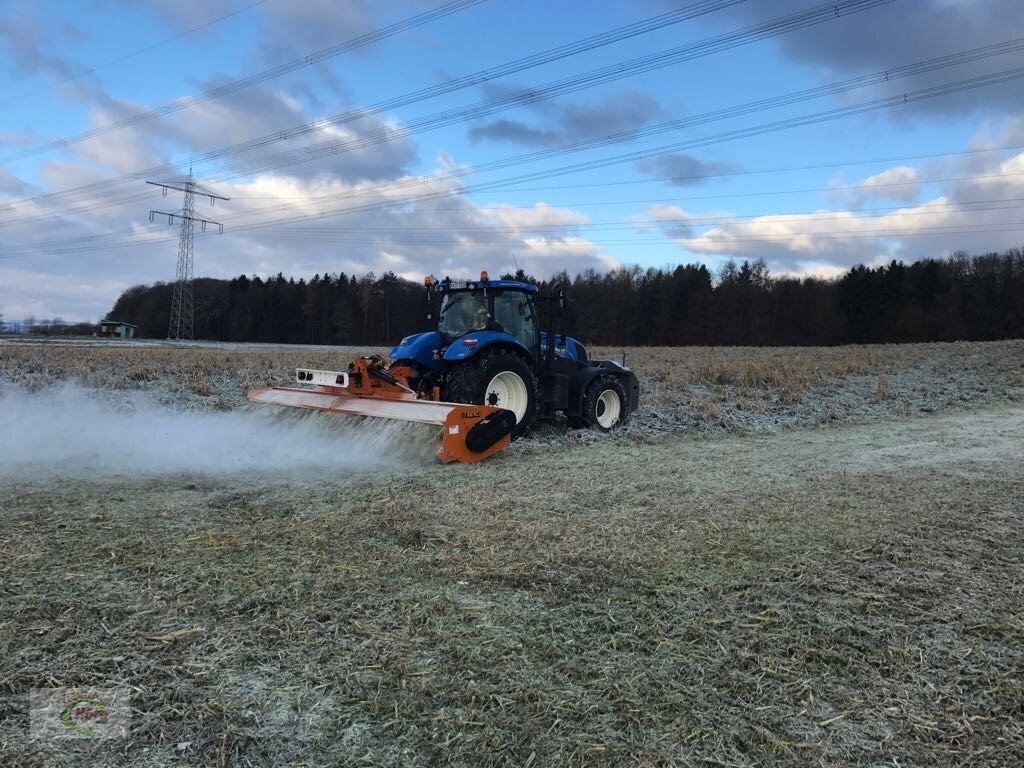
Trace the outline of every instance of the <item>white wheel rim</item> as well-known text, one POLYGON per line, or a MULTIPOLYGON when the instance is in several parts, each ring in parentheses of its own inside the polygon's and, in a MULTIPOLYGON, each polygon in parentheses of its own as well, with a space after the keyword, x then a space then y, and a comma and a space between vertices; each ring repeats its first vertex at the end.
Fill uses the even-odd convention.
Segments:
POLYGON ((596 406, 596 419, 599 426, 605 429, 610 429, 619 421, 621 413, 621 402, 618 393, 613 390, 609 389, 603 391, 598 398, 596 406))
POLYGON ((485 395, 485 405, 502 408, 514 412, 517 424, 521 421, 526 412, 528 404, 528 391, 525 383, 519 375, 511 371, 503 371, 495 376, 488 385, 485 395))

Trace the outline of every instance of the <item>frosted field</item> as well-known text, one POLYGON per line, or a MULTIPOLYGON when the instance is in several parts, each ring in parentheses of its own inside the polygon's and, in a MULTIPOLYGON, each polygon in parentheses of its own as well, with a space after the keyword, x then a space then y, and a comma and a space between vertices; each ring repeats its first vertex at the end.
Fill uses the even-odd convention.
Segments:
POLYGON ((245 405, 245 387, 290 381, 294 366, 338 367, 355 351, 331 348, 50 342, 0 345, 0 759, 13 765, 199 766, 328 765, 1020 765, 1024 760, 1021 672, 1024 667, 1024 346, 1021 342, 821 349, 626 349, 641 379, 644 407, 622 435, 544 430, 480 465, 443 467, 432 462, 432 430, 282 414, 245 405), (53 685, 128 688, 133 712, 129 737, 114 742, 32 742, 25 738, 29 689, 53 685))

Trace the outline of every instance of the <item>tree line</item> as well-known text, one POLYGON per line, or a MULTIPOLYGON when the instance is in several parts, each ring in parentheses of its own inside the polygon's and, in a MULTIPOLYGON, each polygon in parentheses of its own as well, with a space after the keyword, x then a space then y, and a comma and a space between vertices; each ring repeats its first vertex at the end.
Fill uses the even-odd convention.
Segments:
POLYGON ((97 326, 93 323, 85 321, 66 321, 60 317, 36 319, 32 314, 20 321, 5 321, 3 315, 0 313, 0 333, 27 334, 49 336, 86 336, 94 334, 97 330, 97 326))
MULTIPOLYGON (((1024 250, 977 255, 959 252, 947 258, 854 267, 838 278, 771 276, 763 261, 729 262, 715 274, 702 264, 681 265, 671 269, 622 268, 605 273, 588 271, 571 278, 565 273, 540 281, 525 273, 504 276, 539 283, 543 294, 558 284, 567 286, 573 307, 563 322, 566 330, 590 344, 631 345, 827 345, 863 343, 987 340, 1024 337, 1024 250)), ((195 338, 225 341, 365 345, 390 345, 411 332, 428 329, 424 285, 387 273, 380 275, 317 274, 311 279, 239 277, 229 280, 202 278, 195 280, 195 338)), ((129 289, 119 297, 107 318, 137 324, 139 336, 161 338, 167 335, 172 284, 158 283, 129 289)))

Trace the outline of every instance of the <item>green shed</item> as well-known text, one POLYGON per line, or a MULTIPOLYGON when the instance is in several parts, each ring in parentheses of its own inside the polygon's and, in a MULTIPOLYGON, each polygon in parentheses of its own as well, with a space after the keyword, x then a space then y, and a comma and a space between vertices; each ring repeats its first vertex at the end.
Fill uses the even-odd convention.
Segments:
POLYGON ((121 321, 105 320, 100 323, 100 337, 129 339, 134 338, 137 328, 135 325, 121 321))

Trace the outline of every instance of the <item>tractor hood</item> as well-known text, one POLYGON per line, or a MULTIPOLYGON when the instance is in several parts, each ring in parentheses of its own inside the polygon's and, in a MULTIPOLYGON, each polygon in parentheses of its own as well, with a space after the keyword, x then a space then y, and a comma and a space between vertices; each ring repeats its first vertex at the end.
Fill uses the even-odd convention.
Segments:
POLYGON ((441 350, 444 344, 444 340, 440 332, 432 331, 407 336, 395 347, 391 351, 389 356, 392 361, 406 360, 415 362, 428 368, 435 369, 441 369, 441 350))

